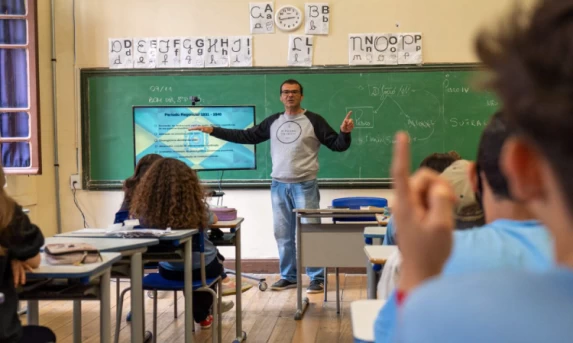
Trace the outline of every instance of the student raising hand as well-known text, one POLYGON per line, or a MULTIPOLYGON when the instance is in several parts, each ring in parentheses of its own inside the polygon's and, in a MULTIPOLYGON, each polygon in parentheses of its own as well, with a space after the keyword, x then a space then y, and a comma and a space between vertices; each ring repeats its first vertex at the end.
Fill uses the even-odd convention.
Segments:
POLYGON ((426 168, 422 168, 410 177, 410 161, 409 138, 406 133, 401 132, 396 135, 391 173, 393 178, 396 197, 392 210, 396 226, 400 228, 400 239, 398 243, 403 259, 400 279, 398 287, 401 292, 408 292, 428 279, 440 274, 442 268, 450 253, 452 246, 452 234, 455 223, 452 213, 455 200, 455 195, 448 182, 442 179, 439 174, 426 168))

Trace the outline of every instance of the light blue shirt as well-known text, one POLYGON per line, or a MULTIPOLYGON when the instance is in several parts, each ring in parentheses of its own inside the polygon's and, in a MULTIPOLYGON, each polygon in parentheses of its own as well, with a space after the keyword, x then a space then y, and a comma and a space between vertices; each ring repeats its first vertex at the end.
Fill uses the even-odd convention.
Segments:
POLYGON ((391 216, 387 224, 387 229, 385 237, 384 235, 383 245, 396 245, 395 236, 395 229, 393 216, 391 216))
MULTIPOLYGON (((545 227, 537 221, 517 221, 505 219, 500 219, 478 228, 454 232, 454 240, 452 252, 443 269, 442 276, 458 275, 504 269, 511 270, 530 270, 543 271, 553 266, 553 256, 552 239, 545 227)), ((375 337, 377 343, 392 342, 397 318, 397 305, 394 291, 377 317, 375 325, 375 337)))
POLYGON ((408 297, 401 313, 396 342, 405 343, 478 343, 491 342, 514 343, 538 343, 543 342, 560 343, 573 342, 573 269, 554 268, 548 272, 501 271, 438 279, 420 287, 408 297))

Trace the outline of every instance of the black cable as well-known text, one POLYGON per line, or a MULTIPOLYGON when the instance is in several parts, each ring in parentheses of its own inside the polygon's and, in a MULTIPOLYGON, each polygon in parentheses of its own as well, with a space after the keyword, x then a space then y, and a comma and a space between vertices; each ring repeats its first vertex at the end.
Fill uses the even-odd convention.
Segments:
POLYGON ((74 202, 77 208, 80 212, 82 216, 83 220, 84 228, 86 228, 88 227, 86 219, 84 214, 77 201, 76 194, 77 189, 76 189, 75 185, 75 181, 72 186, 73 190, 73 196, 74 202))

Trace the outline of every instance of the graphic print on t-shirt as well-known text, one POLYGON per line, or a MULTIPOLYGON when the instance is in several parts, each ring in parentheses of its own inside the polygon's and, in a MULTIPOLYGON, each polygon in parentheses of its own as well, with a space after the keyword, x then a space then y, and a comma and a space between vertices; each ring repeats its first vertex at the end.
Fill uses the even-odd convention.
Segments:
POLYGON ((297 123, 292 121, 287 121, 277 128, 276 136, 279 141, 285 144, 289 144, 294 142, 301 136, 302 130, 301 126, 297 123))

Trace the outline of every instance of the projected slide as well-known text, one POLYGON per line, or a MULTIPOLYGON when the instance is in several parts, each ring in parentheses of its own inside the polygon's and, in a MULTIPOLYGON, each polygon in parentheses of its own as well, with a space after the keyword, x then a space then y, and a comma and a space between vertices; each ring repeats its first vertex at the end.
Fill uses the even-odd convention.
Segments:
POLYGON ((237 144, 218 139, 200 131, 189 131, 188 128, 195 126, 216 126, 231 129, 245 129, 253 126, 255 117, 254 106, 174 107, 164 106, 166 107, 134 107, 134 136, 135 158, 136 162, 145 155, 153 153, 167 157, 179 159, 195 169, 200 170, 256 169, 255 146, 237 144))

